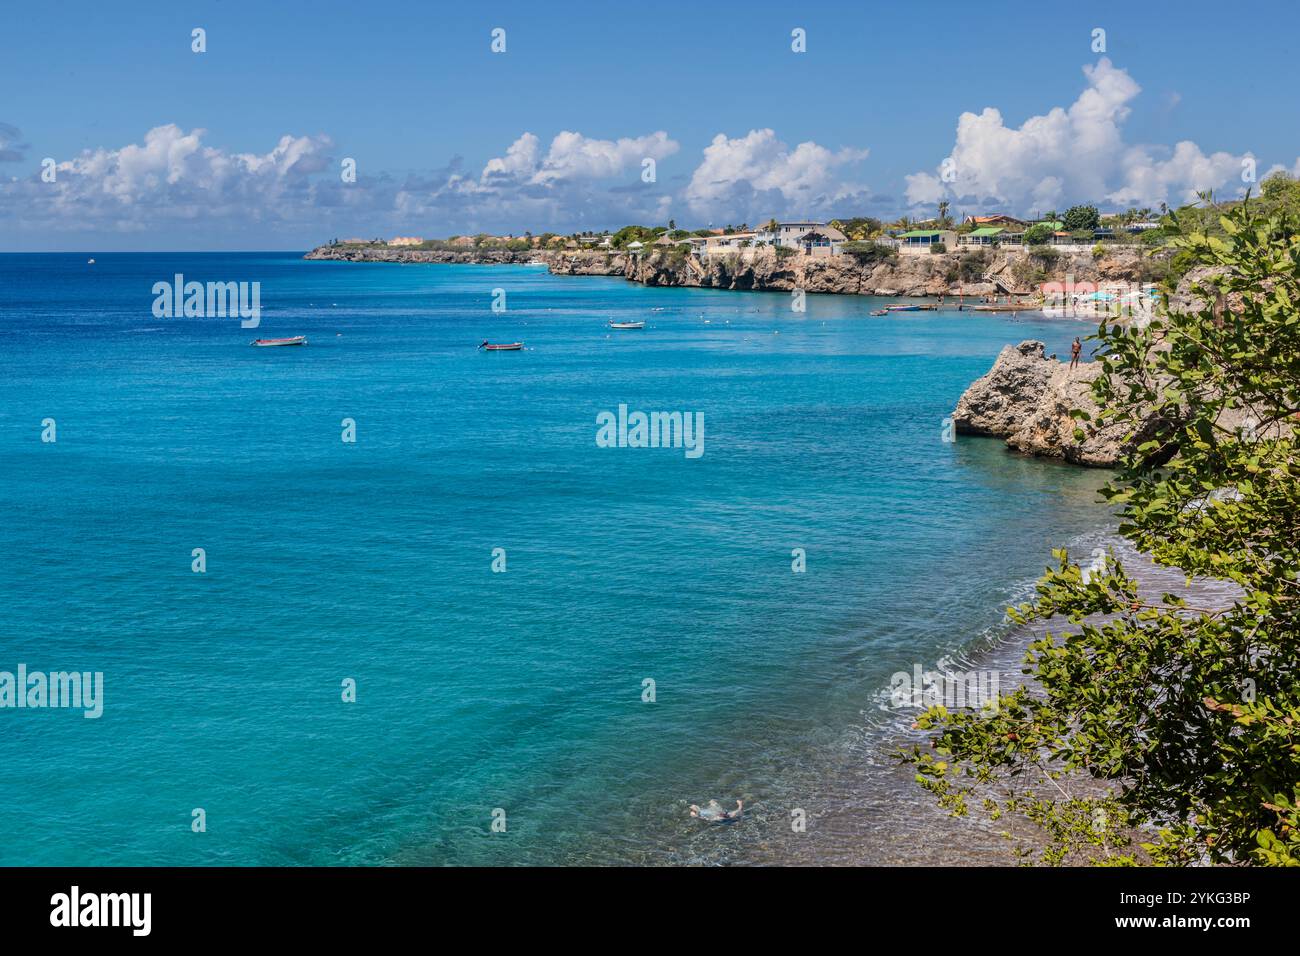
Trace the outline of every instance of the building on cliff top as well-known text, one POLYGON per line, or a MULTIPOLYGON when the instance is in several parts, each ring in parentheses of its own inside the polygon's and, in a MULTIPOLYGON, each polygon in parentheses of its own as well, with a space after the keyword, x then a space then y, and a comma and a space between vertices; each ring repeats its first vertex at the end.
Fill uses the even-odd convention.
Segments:
POLYGON ((846 237, 841 231, 829 226, 824 226, 804 233, 798 240, 798 247, 805 255, 819 257, 839 255, 846 237))
POLYGON ((724 254, 765 244, 759 241, 760 233, 752 232, 736 232, 738 233, 711 235, 702 237, 691 237, 685 241, 689 243, 692 253, 696 255, 711 255, 724 254))
POLYGON ((993 214, 984 216, 968 216, 966 221, 973 224, 977 227, 1000 227, 1010 229, 1023 230, 1030 223, 1005 214, 993 214))
POLYGON ((845 237, 839 231, 821 221, 790 221, 777 223, 776 233, 764 233, 771 236, 770 243, 780 247, 797 247, 804 235, 815 230, 823 233, 838 234, 839 241, 843 241, 845 237))
POLYGON ((845 233, 820 221, 777 222, 775 230, 768 229, 709 235, 705 237, 693 237, 688 241, 694 254, 701 255, 723 254, 743 249, 754 249, 769 246, 798 250, 813 255, 839 255, 841 245, 846 239, 845 233))
POLYGON ((395 237, 387 241, 388 246, 417 246, 423 244, 424 240, 422 237, 412 237, 395 237))
POLYGON ((995 226, 982 226, 966 234, 958 236, 958 244, 962 246, 984 246, 998 244, 1008 232, 1005 227, 995 226))
POLYGON ((956 245, 957 235, 953 230, 934 230, 913 230, 902 233, 895 237, 898 242, 898 250, 903 253, 929 253, 934 246, 942 244, 950 248, 956 245))

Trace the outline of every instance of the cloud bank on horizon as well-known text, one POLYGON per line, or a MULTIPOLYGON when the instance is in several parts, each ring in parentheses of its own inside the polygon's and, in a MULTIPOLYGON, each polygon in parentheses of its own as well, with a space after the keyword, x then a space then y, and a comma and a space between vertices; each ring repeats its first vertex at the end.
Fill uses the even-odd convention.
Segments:
MULTIPOLYGON (((1082 69, 1087 83, 1075 102, 1009 127, 996 107, 958 117, 954 149, 935 170, 908 174, 902 197, 880 196, 854 178, 856 167, 869 157, 866 147, 832 149, 811 141, 789 146, 771 129, 754 129, 742 136, 715 135, 688 176, 658 177, 656 164, 680 153, 682 146, 665 131, 607 140, 562 130, 547 143, 527 131, 475 173, 456 157, 443 168, 403 177, 363 170, 347 182, 330 137, 285 135, 265 153, 235 153, 204 143, 205 131, 164 124, 147 131, 142 144, 95 149, 56 164, 52 183, 47 170, 6 178, 0 165, 0 217, 21 226, 51 231, 143 233, 168 223, 202 222, 208 227, 234 229, 252 223, 277 231, 319 235, 378 228, 446 235, 454 232, 597 229, 630 222, 759 222, 773 216, 890 214, 947 199, 1024 213, 1091 201, 1107 207, 1174 205, 1195 198, 1196 191, 1240 185, 1243 164, 1252 154, 1206 153, 1190 140, 1167 146, 1125 142, 1124 127, 1141 88, 1125 71, 1104 58, 1082 69)), ((31 162, 20 130, 0 122, 0 164, 31 162)))

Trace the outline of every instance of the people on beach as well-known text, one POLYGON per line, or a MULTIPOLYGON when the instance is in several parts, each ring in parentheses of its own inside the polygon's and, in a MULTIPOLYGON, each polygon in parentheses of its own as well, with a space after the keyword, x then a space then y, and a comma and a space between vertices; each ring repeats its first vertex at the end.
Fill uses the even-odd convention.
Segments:
POLYGON ((1082 346, 1080 338, 1076 336, 1071 346, 1071 356, 1070 369, 1073 370, 1079 364, 1082 346))
POLYGON ((743 814, 743 801, 738 798, 736 809, 729 811, 725 810, 716 800, 712 800, 703 808, 693 804, 689 807, 691 816, 711 823, 720 822, 728 822, 740 819, 743 814))

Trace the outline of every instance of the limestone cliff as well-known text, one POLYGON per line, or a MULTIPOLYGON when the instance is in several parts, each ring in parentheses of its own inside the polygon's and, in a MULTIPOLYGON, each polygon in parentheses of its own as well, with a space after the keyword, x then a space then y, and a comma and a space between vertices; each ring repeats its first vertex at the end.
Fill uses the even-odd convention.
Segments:
MULTIPOLYGON (((1036 280, 1094 282, 1100 279, 1124 279, 1142 268, 1139 250, 1119 250, 1111 259, 1095 260, 1088 249, 1060 253, 1051 263, 1041 262, 1024 252, 986 252, 982 261, 965 252, 919 255, 898 255, 874 261, 864 261, 852 255, 821 257, 781 255, 769 247, 749 254, 717 255, 694 259, 663 251, 625 257, 623 273, 628 279, 650 285, 690 286, 739 290, 803 290, 810 293, 853 294, 888 296, 977 296, 1009 291, 1029 295, 1039 292, 1036 280), (1026 262, 1031 268, 1016 267, 1026 262)), ((553 271, 563 271, 563 252, 560 264, 553 271)))

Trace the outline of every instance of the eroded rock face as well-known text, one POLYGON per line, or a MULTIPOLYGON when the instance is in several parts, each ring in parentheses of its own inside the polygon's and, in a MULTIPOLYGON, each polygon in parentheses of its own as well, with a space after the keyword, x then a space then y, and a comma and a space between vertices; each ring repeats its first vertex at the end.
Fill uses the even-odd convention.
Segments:
POLYGON ((1080 423, 1069 414, 1079 408, 1095 418, 1099 410, 1091 395, 1091 385, 1102 369, 1098 363, 1082 363, 1072 370, 1067 363, 1046 356, 1044 342, 1028 341, 1004 348, 990 371, 966 389, 953 414, 954 426, 959 433, 1003 437, 1010 448, 1026 454, 1058 458, 1092 467, 1113 467, 1125 451, 1126 426, 1110 425, 1078 442, 1073 433, 1080 423))
MULTIPOLYGON (((1045 355, 1043 342, 1027 341, 1003 349, 989 372, 970 386, 960 399, 952 417, 958 433, 1003 437, 1011 449, 1029 455, 1060 458, 1077 464, 1098 467, 1114 467, 1133 448, 1179 424, 1187 409, 1176 407, 1167 412, 1173 419, 1162 419, 1151 409, 1129 438, 1130 422, 1094 429, 1100 410, 1092 395, 1091 387, 1102 371, 1100 363, 1086 362, 1071 370, 1067 364, 1045 355), (1088 414, 1092 424, 1082 423, 1070 416, 1075 408, 1088 414), (1081 442, 1073 435, 1077 426, 1083 426, 1085 439, 1081 442)), ((1220 410, 1214 425, 1226 435, 1255 435, 1261 438, 1293 437, 1295 430, 1290 423, 1259 424, 1246 409, 1227 408, 1220 410)), ((1161 383, 1168 385, 1171 380, 1162 376, 1161 383)))
POLYGON ((970 386, 960 399, 953 417, 958 432, 1006 437, 1018 429, 1032 408, 1036 406, 1045 392, 1055 362, 1045 357, 1043 342, 1025 341, 1016 346, 1005 346, 990 371, 970 386))
MULTIPOLYGON (((851 255, 828 257, 781 255, 769 248, 746 255, 720 255, 687 261, 681 256, 656 250, 647 254, 627 257, 625 277, 650 285, 676 285, 731 289, 760 289, 785 291, 798 288, 810 293, 855 294, 887 296, 975 296, 1011 291, 1029 296, 1038 293, 1037 285, 1017 279, 1015 265, 1027 258, 1024 252, 987 251, 975 259, 969 251, 927 255, 898 255, 885 260, 863 261, 851 255)), ((1055 281, 1093 282, 1124 278, 1140 270, 1141 252, 1135 249, 1116 249, 1112 257, 1098 264, 1087 250, 1060 252, 1046 277, 1055 281)))

